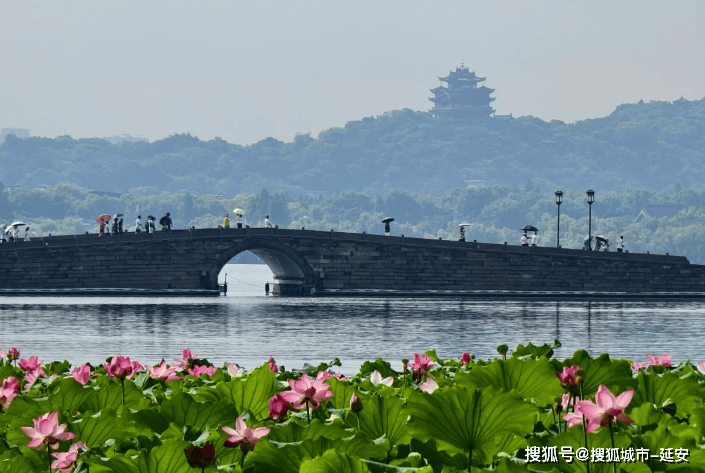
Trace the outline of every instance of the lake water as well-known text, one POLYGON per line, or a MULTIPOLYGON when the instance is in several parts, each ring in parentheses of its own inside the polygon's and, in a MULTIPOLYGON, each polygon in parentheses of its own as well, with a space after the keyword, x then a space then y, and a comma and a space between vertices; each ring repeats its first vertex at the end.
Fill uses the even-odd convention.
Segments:
POLYGON ((279 364, 289 368, 341 358, 343 374, 354 374, 362 362, 382 357, 400 369, 402 357, 412 359, 413 353, 435 348, 441 357, 459 357, 464 350, 486 359, 496 356, 496 347, 501 344, 551 343, 556 338, 564 345, 556 351, 556 358, 570 357, 576 349, 585 348, 593 355, 607 351, 611 356, 647 361, 645 355, 668 353, 675 360, 705 360, 705 302, 563 302, 443 299, 349 298, 292 298, 264 297, 264 284, 273 277, 266 265, 226 265, 220 276, 221 283, 227 273, 229 295, 214 298, 0 297, 0 350, 6 351, 12 344, 19 349, 23 358, 35 355, 45 361, 67 359, 76 365, 86 361, 97 363, 112 355, 120 354, 151 364, 179 357, 182 348, 188 348, 217 365, 229 360, 250 369, 265 362, 271 354, 279 364))

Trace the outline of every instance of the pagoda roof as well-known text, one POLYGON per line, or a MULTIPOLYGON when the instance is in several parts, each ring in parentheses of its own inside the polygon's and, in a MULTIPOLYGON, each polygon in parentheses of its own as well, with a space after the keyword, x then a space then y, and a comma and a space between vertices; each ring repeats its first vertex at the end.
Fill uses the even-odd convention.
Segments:
POLYGON ((474 71, 468 71, 470 70, 462 65, 458 67, 457 66, 455 71, 450 71, 449 75, 445 77, 439 77, 439 80, 446 82, 458 80, 461 80, 475 83, 484 81, 486 78, 477 76, 474 71))
POLYGON ((690 101, 686 99, 681 95, 681 97, 673 102, 674 103, 690 103, 690 101))

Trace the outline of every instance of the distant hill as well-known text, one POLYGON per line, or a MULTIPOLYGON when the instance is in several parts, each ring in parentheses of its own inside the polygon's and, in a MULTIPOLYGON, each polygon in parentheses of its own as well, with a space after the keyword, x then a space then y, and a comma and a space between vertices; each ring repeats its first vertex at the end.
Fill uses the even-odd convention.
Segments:
POLYGON ((232 144, 220 139, 202 141, 189 134, 173 135, 157 142, 111 142, 105 139, 73 139, 69 137, 20 139, 10 134, 0 148, 0 177, 6 186, 39 186, 67 182, 98 191, 150 193, 187 191, 202 194, 233 195, 265 189, 297 195, 309 191, 338 192, 357 190, 374 196, 396 188, 438 196, 453 188, 466 186, 466 181, 485 181, 485 185, 523 185, 530 179, 537 188, 621 190, 632 188, 663 190, 679 182, 683 187, 701 189, 705 186, 705 99, 688 103, 657 102, 620 105, 610 116, 567 124, 560 121, 547 122, 533 117, 498 117, 473 121, 452 121, 432 117, 429 113, 403 110, 350 122, 343 127, 327 129, 315 139, 308 135, 297 135, 291 143, 269 138, 248 146, 232 144))

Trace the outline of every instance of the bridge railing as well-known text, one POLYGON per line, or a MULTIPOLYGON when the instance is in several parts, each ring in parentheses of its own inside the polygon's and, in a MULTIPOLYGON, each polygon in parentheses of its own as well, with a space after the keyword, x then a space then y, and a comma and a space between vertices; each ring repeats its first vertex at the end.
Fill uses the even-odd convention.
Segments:
POLYGON ((411 237, 313 230, 258 228, 216 228, 173 230, 169 232, 141 233, 125 233, 118 235, 106 234, 100 237, 96 234, 63 235, 32 238, 29 242, 21 241, 0 245, 0 252, 64 246, 118 244, 122 242, 173 240, 199 238, 210 238, 256 236, 299 238, 321 238, 351 241, 363 241, 369 243, 377 243, 472 250, 503 251, 541 255, 557 255, 590 258, 618 259, 632 261, 664 262, 684 264, 690 264, 686 256, 662 255, 645 253, 594 252, 577 249, 485 243, 473 241, 440 240, 411 237))

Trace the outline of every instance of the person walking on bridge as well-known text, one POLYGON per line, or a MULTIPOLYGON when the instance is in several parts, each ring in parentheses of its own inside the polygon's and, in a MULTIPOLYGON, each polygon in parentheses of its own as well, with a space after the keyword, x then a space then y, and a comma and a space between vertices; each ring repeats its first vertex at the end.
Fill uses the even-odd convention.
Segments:
POLYGON ((26 227, 25 229, 24 238, 23 240, 28 242, 29 240, 30 242, 30 227, 26 227))
POLYGON ((226 213, 223 222, 223 228, 230 228, 229 213, 226 213))
POLYGON ((117 235, 118 231, 118 217, 114 218, 112 226, 112 233, 113 235, 117 235))
POLYGON ((267 228, 273 228, 273 224, 272 223, 269 219, 269 215, 266 215, 266 217, 264 223, 264 227, 267 228))
POLYGON ((141 226, 143 230, 145 228, 141 223, 141 215, 138 215, 137 219, 136 220, 136 224, 135 233, 139 233, 141 232, 140 228, 141 226))
POLYGON ((169 212, 167 212, 166 215, 161 218, 159 222, 162 227, 162 232, 167 232, 171 231, 172 223, 169 212))

